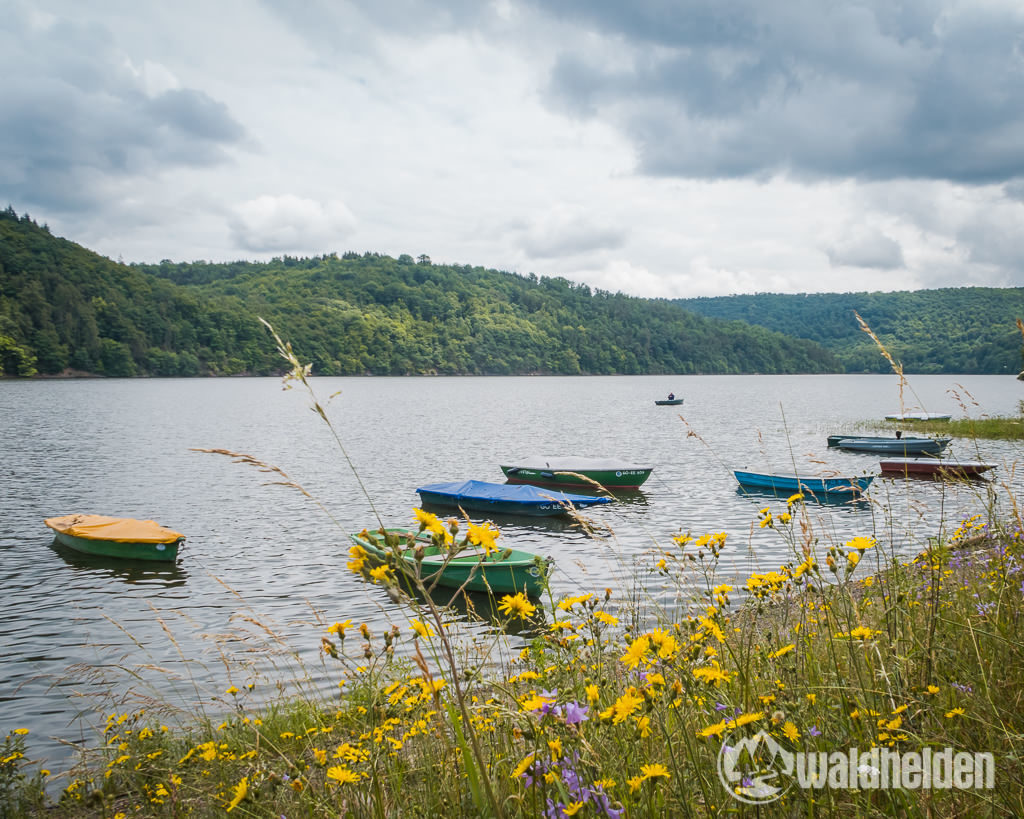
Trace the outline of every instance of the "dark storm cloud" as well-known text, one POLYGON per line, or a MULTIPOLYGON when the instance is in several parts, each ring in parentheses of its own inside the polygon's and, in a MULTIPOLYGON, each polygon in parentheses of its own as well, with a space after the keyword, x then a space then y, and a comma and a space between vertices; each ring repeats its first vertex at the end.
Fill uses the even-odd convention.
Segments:
POLYGON ((873 0, 861 3, 773 2, 730 0, 711 2, 529 0, 534 7, 565 25, 603 35, 599 49, 582 36, 564 38, 550 80, 548 101, 569 113, 613 122, 634 141, 640 169, 650 174, 695 177, 764 177, 785 172, 799 178, 853 177, 862 179, 925 178, 972 184, 998 182, 1024 173, 1024 8, 1008 3, 1004 8, 967 4, 873 0))
POLYGON ((0 84, 0 106, 4 123, 0 131, 0 198, 20 205, 67 211, 90 207, 109 182, 151 175, 172 167, 211 165, 226 160, 225 148, 240 141, 245 133, 224 105, 195 89, 175 89, 147 95, 140 78, 102 26, 59 23, 48 25, 32 22, 24 6, 5 4, 6 13, 0 22, 0 70, 8 80, 0 84))

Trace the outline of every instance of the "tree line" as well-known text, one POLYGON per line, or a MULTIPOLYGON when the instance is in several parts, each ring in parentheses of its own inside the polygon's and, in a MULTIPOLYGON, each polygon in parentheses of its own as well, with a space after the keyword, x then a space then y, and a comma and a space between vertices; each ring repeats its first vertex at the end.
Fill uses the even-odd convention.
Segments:
POLYGON ((963 287, 901 292, 866 292, 831 294, 778 294, 764 293, 676 300, 675 304, 708 317, 742 321, 817 342, 835 354, 847 372, 888 372, 891 366, 880 354, 876 343, 861 329, 854 312, 860 315, 894 358, 902 364, 907 373, 1016 373, 1022 369, 1022 338, 1015 321, 1024 315, 1024 288, 963 287))
POLYGON ((5 375, 88 373, 112 376, 264 375, 279 372, 282 365, 258 317, 266 318, 321 375, 511 374, 816 373, 841 371, 838 359, 819 344, 741 322, 706 318, 668 302, 609 293, 557 277, 537 277, 463 265, 432 264, 429 258, 352 252, 304 258, 283 256, 268 262, 120 264, 52 234, 47 227, 8 208, 0 214, 0 358, 5 375))

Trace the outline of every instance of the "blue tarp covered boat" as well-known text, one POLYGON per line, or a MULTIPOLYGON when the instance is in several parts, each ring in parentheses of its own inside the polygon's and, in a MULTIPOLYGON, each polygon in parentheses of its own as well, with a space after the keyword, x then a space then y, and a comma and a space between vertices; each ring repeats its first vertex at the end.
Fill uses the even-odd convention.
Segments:
POLYGON ((565 493, 552 489, 546 489, 527 484, 498 484, 472 480, 425 485, 416 489, 423 504, 429 504, 456 507, 479 512, 539 516, 549 516, 567 513, 569 504, 576 508, 611 502, 609 498, 565 493))
POLYGON ((864 492, 873 480, 873 476, 845 477, 823 477, 757 473, 741 471, 734 471, 734 475, 741 486, 770 490, 776 492, 808 492, 815 495, 858 495, 864 492))

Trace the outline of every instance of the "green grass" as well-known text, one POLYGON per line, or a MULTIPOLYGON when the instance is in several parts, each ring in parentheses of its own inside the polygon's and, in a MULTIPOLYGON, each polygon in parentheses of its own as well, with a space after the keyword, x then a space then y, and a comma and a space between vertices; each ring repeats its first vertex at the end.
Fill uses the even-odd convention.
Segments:
POLYGON ((952 419, 948 421, 927 421, 889 422, 891 429, 900 429, 910 432, 917 432, 972 439, 986 439, 1019 440, 1024 439, 1024 417, 995 416, 991 417, 952 419))

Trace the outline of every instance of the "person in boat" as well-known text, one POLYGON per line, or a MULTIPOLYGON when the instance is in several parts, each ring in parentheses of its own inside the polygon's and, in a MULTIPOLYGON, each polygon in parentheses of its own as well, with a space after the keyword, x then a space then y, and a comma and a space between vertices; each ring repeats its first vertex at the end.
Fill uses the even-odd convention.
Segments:
POLYGON ((670 401, 675 399, 674 393, 670 392, 668 395, 668 400, 670 400, 670 401))

